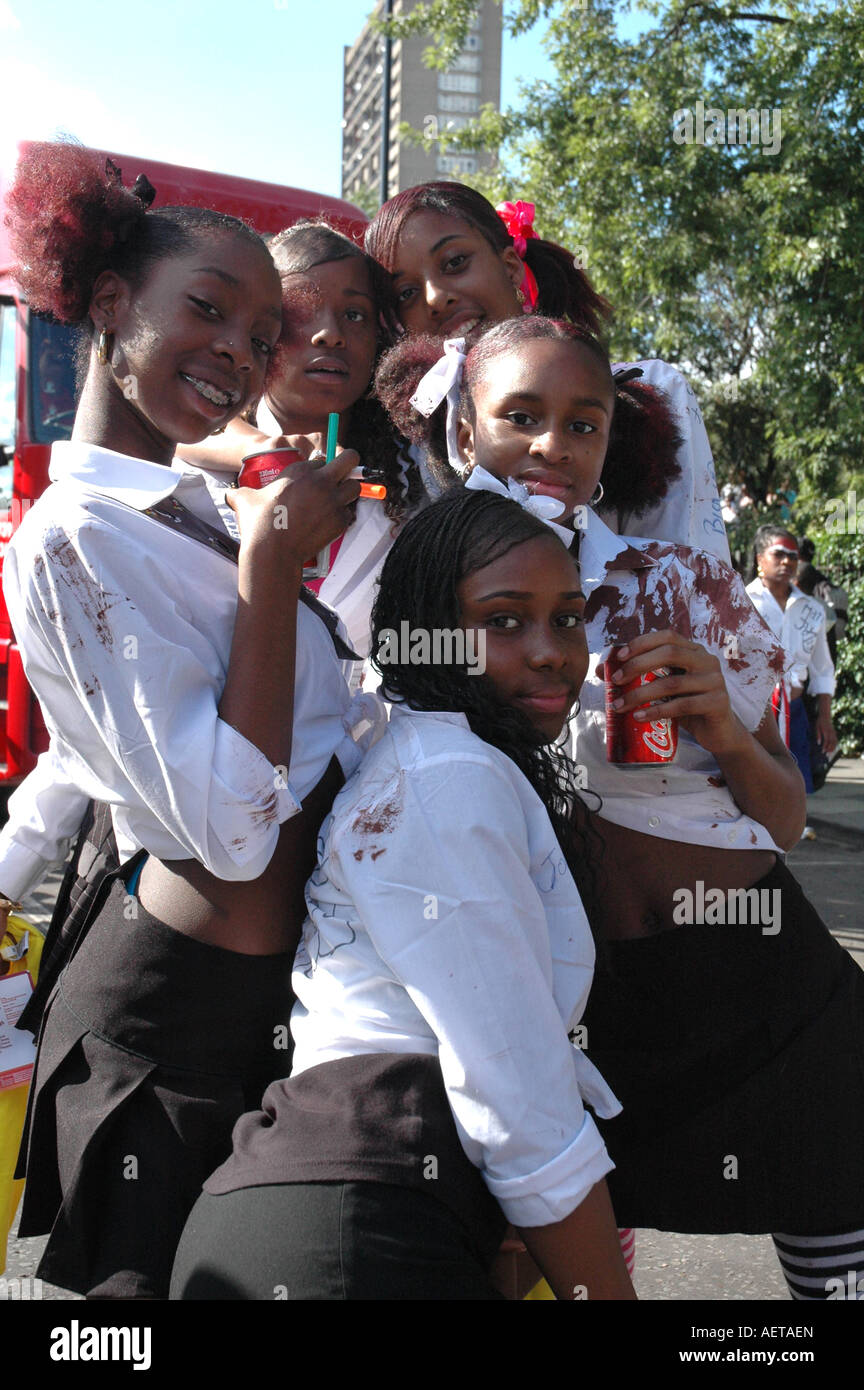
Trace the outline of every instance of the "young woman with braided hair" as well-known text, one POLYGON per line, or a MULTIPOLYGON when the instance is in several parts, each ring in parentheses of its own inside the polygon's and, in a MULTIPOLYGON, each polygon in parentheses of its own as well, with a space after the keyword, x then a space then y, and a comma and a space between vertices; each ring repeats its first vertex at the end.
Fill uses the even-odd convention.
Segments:
POLYGON ((294 1072, 266 1092, 262 1107, 235 1127, 233 1156, 209 1181, 186 1226, 172 1278, 172 1297, 183 1299, 495 1299, 491 1273, 506 1216, 516 1227, 559 1298, 632 1299, 603 1178, 610 1165, 584 1101, 605 1115, 618 1106, 596 1069, 567 1041, 588 995, 594 948, 574 880, 585 881, 589 839, 569 759, 553 746, 576 697, 587 660, 577 568, 552 530, 507 499, 458 490, 408 522, 385 560, 373 617, 373 648, 393 710, 389 728, 337 799, 320 836, 318 864, 306 888, 309 914, 295 965, 294 1072), (419 664, 393 637, 405 630, 477 639, 485 661, 473 668, 455 646, 453 660, 419 664))

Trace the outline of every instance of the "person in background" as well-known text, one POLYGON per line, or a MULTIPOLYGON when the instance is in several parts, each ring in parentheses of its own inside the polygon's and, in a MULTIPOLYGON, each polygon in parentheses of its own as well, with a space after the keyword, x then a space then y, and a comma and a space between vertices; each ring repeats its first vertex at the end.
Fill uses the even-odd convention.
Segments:
MULTIPOLYGON (((781 730, 802 774, 808 795, 814 791, 810 746, 810 727, 803 697, 805 690, 816 700, 815 738, 819 749, 827 759, 835 752, 838 740, 831 718, 831 705, 835 687, 835 673, 826 638, 824 609, 818 599, 805 595, 795 582, 799 559, 798 542, 791 532, 780 526, 769 524, 759 528, 754 539, 756 576, 747 586, 747 593, 783 649, 787 666, 776 693, 776 706, 781 730)), ((809 839, 813 832, 805 826, 804 835, 809 839)))
POLYGON ((849 597, 845 590, 838 586, 813 563, 815 558, 815 544, 805 536, 799 543, 800 561, 796 578, 797 587, 806 595, 817 599, 822 605, 826 615, 826 635, 831 659, 836 668, 837 652, 837 642, 844 637, 849 597))

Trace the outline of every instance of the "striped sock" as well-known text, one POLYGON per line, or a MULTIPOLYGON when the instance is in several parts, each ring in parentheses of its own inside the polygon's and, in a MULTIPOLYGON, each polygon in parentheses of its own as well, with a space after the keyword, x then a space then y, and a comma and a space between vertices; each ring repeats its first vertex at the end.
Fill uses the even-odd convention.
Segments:
POLYGON ((839 1300, 864 1301, 864 1228, 830 1236, 799 1236, 780 1233, 772 1236, 777 1254, 793 1300, 839 1300))
POLYGON ((635 1230, 632 1228, 619 1228, 618 1233, 622 1251, 629 1274, 632 1280, 635 1267, 635 1230))

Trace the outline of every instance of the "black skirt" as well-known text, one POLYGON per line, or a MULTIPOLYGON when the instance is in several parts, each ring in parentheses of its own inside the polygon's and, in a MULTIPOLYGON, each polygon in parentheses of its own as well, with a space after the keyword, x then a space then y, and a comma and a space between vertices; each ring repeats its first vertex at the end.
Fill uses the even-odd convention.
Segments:
POLYGON ((206 1176, 230 1153, 232 1127, 238 1116, 258 1102, 269 1081, 290 1071, 291 955, 248 956, 201 943, 152 918, 118 881, 56 988, 43 1020, 27 1130, 27 1177, 20 1235, 51 1234, 37 1273, 63 1287, 93 1296, 166 1298, 175 1247, 206 1176))
POLYGON ((822 1236, 864 1227, 864 973, 831 935, 789 871, 780 863, 755 887, 779 895, 780 930, 773 934, 756 925, 693 925, 638 940, 607 943, 585 1014, 586 1050, 624 1104, 620 1117, 597 1121, 617 1169, 607 1177, 619 1225, 696 1233, 787 1233, 822 1236))

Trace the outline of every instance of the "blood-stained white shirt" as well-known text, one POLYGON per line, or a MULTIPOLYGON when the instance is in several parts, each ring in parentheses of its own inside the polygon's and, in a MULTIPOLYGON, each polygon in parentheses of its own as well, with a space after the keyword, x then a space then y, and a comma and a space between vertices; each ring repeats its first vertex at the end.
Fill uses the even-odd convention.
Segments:
POLYGON ((664 540, 709 552, 729 566, 731 561, 711 449, 696 396, 688 381, 678 369, 660 359, 614 364, 613 369, 637 367, 643 371, 642 381, 663 391, 671 404, 682 439, 676 458, 682 472, 671 484, 666 495, 638 517, 617 515, 598 508, 602 521, 613 531, 649 539, 664 540))
POLYGON ((295 964, 294 1074, 329 1060, 378 1051, 437 1055, 462 1145, 511 1222, 517 1225, 546 1225, 568 1215, 612 1166, 584 1098, 604 1117, 621 1107, 587 1057, 567 1040, 586 1004, 593 973, 594 945, 578 893, 542 802, 513 761, 471 732, 464 714, 416 712, 394 705, 388 729, 338 796, 320 835, 318 864, 307 886, 308 917, 295 964))
POLYGON ((253 879, 263 872, 275 848, 280 826, 319 781, 334 753, 348 775, 361 757, 351 735, 351 699, 329 632, 314 612, 299 604, 292 757, 289 769, 276 768, 251 742, 217 716, 228 665, 236 605, 237 567, 226 557, 146 516, 145 509, 171 495, 218 530, 221 517, 208 480, 197 469, 168 468, 81 443, 61 443, 52 447, 51 486, 28 514, 9 546, 4 568, 4 590, 28 678, 39 697, 51 736, 51 750, 19 792, 15 819, 0 844, 0 888, 13 897, 37 881, 90 798, 111 802, 121 862, 142 847, 162 859, 193 858, 224 879, 253 879))
POLYGON ((786 660, 786 681, 789 689, 804 686, 809 677, 808 693, 833 695, 835 691, 835 672, 825 633, 825 610, 819 601, 805 594, 793 584, 784 610, 758 576, 746 587, 752 602, 783 648, 786 660))
POLYGON ((720 660, 733 711, 751 733, 759 727, 784 664, 783 652, 751 603, 740 577, 709 553, 663 542, 614 535, 589 509, 579 553, 583 589, 588 599, 585 616, 591 661, 580 696, 581 710, 575 721, 575 759, 584 769, 585 784, 602 798, 601 818, 659 838, 722 848, 779 850, 765 827, 740 811, 714 758, 679 725, 677 754, 671 762, 624 767, 607 762, 605 744, 605 683, 597 668, 613 649, 646 632, 670 629, 704 646, 720 660))

